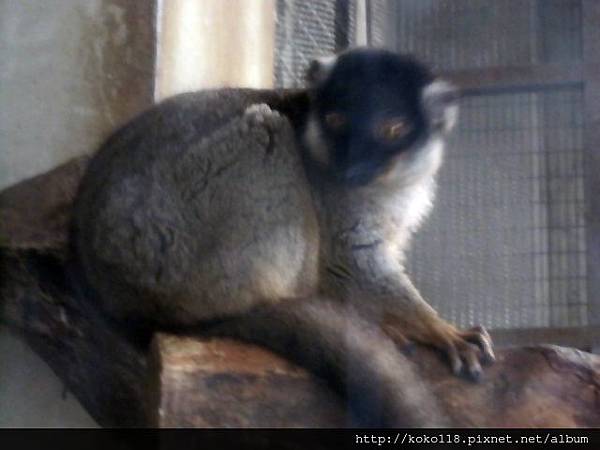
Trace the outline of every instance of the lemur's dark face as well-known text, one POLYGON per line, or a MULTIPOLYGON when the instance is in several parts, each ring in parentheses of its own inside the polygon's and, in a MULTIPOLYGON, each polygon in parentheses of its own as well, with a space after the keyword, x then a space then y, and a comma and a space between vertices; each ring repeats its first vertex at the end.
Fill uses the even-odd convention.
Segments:
POLYGON ((320 139, 327 154, 320 157, 328 172, 338 180, 349 185, 365 185, 390 170, 390 166, 398 163, 398 159, 411 160, 439 125, 426 104, 424 93, 427 87, 432 85, 433 77, 426 68, 411 58, 380 50, 356 50, 345 53, 329 63, 313 63, 308 76, 313 82, 314 113, 312 127, 318 127, 320 139))

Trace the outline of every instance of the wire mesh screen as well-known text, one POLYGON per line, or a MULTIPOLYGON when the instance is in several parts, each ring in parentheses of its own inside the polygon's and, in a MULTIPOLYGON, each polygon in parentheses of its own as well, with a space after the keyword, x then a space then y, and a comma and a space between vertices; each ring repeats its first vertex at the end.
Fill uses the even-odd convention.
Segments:
POLYGON ((390 19, 395 18, 396 10, 396 0, 369 0, 367 3, 367 16, 365 19, 367 23, 367 36, 368 44, 373 47, 394 49, 395 45, 395 35, 396 25, 395 21, 390 19))
POLYGON ((496 66, 513 66, 544 62, 573 61, 581 58, 581 0, 400 0, 395 3, 396 14, 388 20, 396 21, 396 49, 406 52, 413 53, 433 65, 436 69, 450 70, 496 66))
POLYGON ((434 212, 413 243, 410 272, 424 295, 444 315, 463 325, 478 323, 497 328, 587 325, 585 234, 583 217, 582 130, 582 95, 578 89, 554 92, 502 94, 470 98, 462 104, 460 124, 449 144, 445 163, 440 174, 438 193, 434 212))
MULTIPOLYGON (((463 102, 458 133, 454 135, 440 179, 438 201, 432 219, 415 242, 412 261, 417 284, 428 298, 446 315, 462 325, 481 323, 491 327, 507 328, 587 325, 585 241, 582 160, 582 93, 575 89, 541 93, 537 92, 479 96, 463 102)), ((395 5, 396 50, 414 53, 441 71, 579 61, 581 54, 581 0, 399 0, 395 5)))
MULTIPOLYGON (((586 242, 584 218, 584 194, 582 126, 583 95, 580 88, 549 91, 492 93, 466 99, 461 106, 461 119, 449 145, 446 160, 440 174, 438 194, 433 214, 415 238, 409 260, 409 271, 421 292, 444 316, 463 326, 479 323, 494 328, 520 328, 587 325, 589 320, 586 293, 586 242)), ((371 45, 413 53, 440 71, 572 62, 582 60, 581 0, 367 0, 366 16, 367 36, 371 45)), ((278 0, 278 11, 276 80, 278 86, 298 86, 301 82, 309 58, 336 50, 336 28, 355 29, 356 2, 278 0), (346 22, 340 20, 340 4, 346 4, 346 22)))
POLYGON ((337 51, 348 46, 354 32, 355 2, 343 0, 315 0, 310 2, 299 0, 278 0, 276 13, 275 56, 275 87, 296 87, 304 85, 304 73, 310 61, 316 57, 333 54, 337 51))

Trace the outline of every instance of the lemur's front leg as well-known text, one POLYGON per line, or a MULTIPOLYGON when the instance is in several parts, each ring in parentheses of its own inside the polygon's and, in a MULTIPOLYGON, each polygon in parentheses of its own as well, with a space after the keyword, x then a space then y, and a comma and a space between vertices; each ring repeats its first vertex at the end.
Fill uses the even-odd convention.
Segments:
POLYGON ((397 258, 392 258, 386 251, 376 247, 355 248, 350 259, 333 266, 331 270, 333 277, 347 276, 352 281, 344 280, 344 298, 351 301, 372 320, 378 322, 389 336, 402 346, 412 341, 431 346, 441 351, 446 355, 455 374, 465 374, 476 381, 482 374, 481 364, 489 364, 495 360, 492 341, 487 331, 481 326, 463 331, 441 318, 433 308, 424 300, 405 273, 402 265, 397 258))
POLYGON ((481 364, 490 364, 495 360, 492 341, 488 332, 482 326, 477 326, 468 330, 461 330, 440 317, 434 309, 427 304, 405 274, 397 274, 403 292, 399 292, 399 296, 381 301, 383 307, 381 320, 382 326, 387 334, 397 342, 404 343, 411 340, 435 347, 445 353, 455 374, 466 374, 473 379, 479 379, 482 371, 481 364), (400 306, 404 303, 411 306, 400 306))

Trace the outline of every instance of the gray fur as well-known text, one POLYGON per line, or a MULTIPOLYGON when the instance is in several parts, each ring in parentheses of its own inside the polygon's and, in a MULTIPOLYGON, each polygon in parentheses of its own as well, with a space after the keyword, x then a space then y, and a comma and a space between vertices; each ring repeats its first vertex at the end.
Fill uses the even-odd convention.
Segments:
POLYGON ((228 89, 180 95, 141 115, 110 138, 93 159, 82 182, 74 211, 72 242, 87 279, 97 294, 101 307, 117 319, 141 319, 166 327, 220 323, 203 329, 209 334, 231 336, 262 344, 297 361, 324 378, 340 393, 361 401, 353 402, 358 425, 432 426, 448 424, 433 399, 385 332, 388 318, 405 336, 443 348, 456 342, 460 357, 473 369, 470 347, 459 347, 465 341, 425 303, 404 273, 402 257, 411 235, 432 205, 435 174, 441 162, 444 130, 432 134, 416 154, 399 155, 384 174, 367 186, 351 189, 312 177, 309 161, 319 152, 327 161, 327 148, 320 140, 316 122, 309 138, 299 139, 311 115, 311 97, 306 91, 261 91, 228 89))

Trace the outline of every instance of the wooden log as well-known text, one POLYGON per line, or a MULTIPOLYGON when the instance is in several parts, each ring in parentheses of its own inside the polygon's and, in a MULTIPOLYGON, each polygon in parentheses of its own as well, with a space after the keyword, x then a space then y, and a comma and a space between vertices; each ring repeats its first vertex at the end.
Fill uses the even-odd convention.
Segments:
MULTIPOLYGON (((337 427, 348 424, 344 404, 318 380, 282 358, 260 348, 222 339, 211 340, 158 333, 153 337, 132 332, 126 324, 115 323, 100 313, 83 293, 75 294, 68 273, 67 231, 70 207, 77 185, 87 160, 83 157, 53 171, 0 192, 0 320, 21 333, 31 345, 48 363, 94 418, 103 426, 238 426, 242 427, 287 426, 337 427)), ((541 427, 600 426, 600 357, 573 349, 554 346, 504 348, 497 352, 498 362, 486 370, 482 382, 475 384, 451 375, 446 363, 433 350, 418 347, 412 359, 423 380, 431 386, 441 404, 457 425, 483 427, 541 427)))
POLYGON ((321 426, 341 427, 346 425, 343 404, 326 386, 303 370, 272 353, 259 347, 224 339, 204 340, 158 333, 154 339, 151 358, 153 362, 155 382, 150 387, 155 404, 152 409, 159 412, 155 423, 161 427, 317 427, 321 426))
MULTIPOLYGON (((153 360, 158 361, 158 382, 154 387, 159 426, 321 426, 334 427, 347 425, 342 405, 328 394, 325 387, 314 381, 305 373, 272 354, 261 349, 227 340, 207 340, 158 334, 155 339, 153 360)), ((598 427, 600 423, 600 357, 572 349, 548 345, 498 350, 498 363, 486 370, 484 379, 478 384, 453 376, 438 355, 427 349, 419 348, 414 359, 423 380, 431 386, 442 406, 458 425, 464 427, 598 427)))

